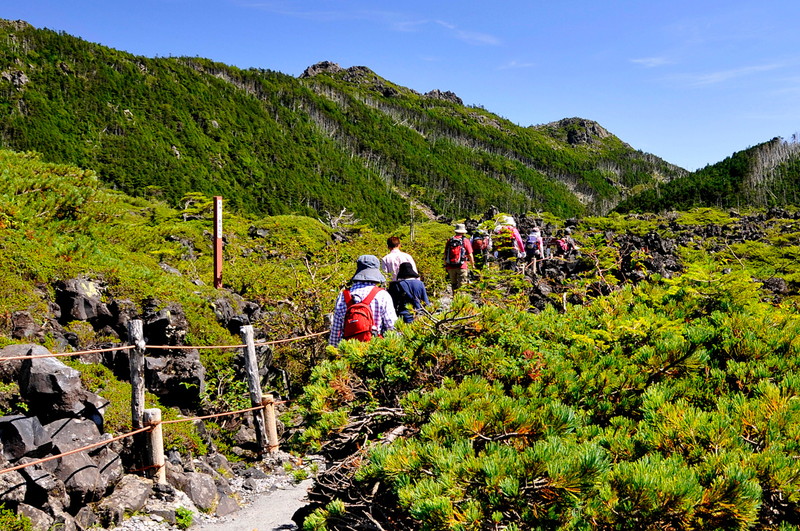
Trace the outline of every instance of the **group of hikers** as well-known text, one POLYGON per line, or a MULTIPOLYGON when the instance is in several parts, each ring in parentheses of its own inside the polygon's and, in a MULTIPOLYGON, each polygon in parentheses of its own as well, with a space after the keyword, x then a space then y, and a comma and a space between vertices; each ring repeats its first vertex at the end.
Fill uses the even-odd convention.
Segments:
MULTIPOLYGON (((381 259, 374 255, 360 255, 356 262, 356 271, 348 287, 340 292, 335 305, 328 343, 336 347, 342 339, 355 339, 366 341, 393 329, 398 318, 409 324, 429 301, 425 285, 420 279, 416 264, 412 256, 401 250, 401 241, 396 235, 387 239, 388 253, 381 259), (380 288, 387 276, 391 277, 387 289, 380 288)), ((539 228, 534 226, 523 241, 513 216, 504 215, 497 218, 492 233, 478 228, 470 238, 464 223, 454 225, 454 234, 446 242, 443 255, 443 265, 447 273, 453 293, 469 281, 470 270, 481 270, 491 261, 496 261, 501 269, 524 269, 532 265, 535 271, 537 262, 578 249, 568 228, 557 238, 544 239, 539 228)))
POLYGON ((336 347, 342 339, 356 339, 367 342, 374 336, 379 336, 393 328, 398 318, 402 318, 404 322, 409 323, 413 321, 415 313, 430 302, 424 283, 420 280, 415 261, 411 255, 402 251, 400 239, 396 235, 387 239, 388 253, 380 260, 374 255, 360 255, 356 262, 356 271, 350 282, 349 287, 341 291, 335 305, 328 343, 336 347), (379 286, 386 281, 384 274, 391 276, 391 280, 386 291, 379 286))
POLYGON ((548 259, 554 256, 564 256, 579 248, 573 239, 571 229, 567 227, 556 237, 545 238, 538 226, 533 226, 524 239, 517 228, 515 220, 510 216, 500 216, 496 223, 494 232, 490 233, 481 229, 476 230, 471 239, 471 244, 475 252, 475 264, 478 269, 485 267, 489 261, 494 260, 498 262, 500 269, 523 270, 531 265, 535 266, 538 261, 548 259))

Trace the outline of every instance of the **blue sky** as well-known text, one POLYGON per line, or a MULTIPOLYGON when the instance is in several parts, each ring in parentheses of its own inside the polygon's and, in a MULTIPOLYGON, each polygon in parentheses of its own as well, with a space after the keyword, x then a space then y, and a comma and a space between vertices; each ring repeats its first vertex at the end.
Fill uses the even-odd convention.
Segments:
POLYGON ((657 0, 557 1, 496 0, 492 2, 439 0, 391 2, 349 0, 0 0, 0 18, 24 20, 37 27, 62 31, 96 43, 148 57, 200 56, 240 67, 270 69, 297 76, 308 66, 326 59, 344 66, 367 66, 386 79, 421 92, 437 89, 454 91, 467 104, 481 106, 525 127, 575 116, 594 120, 633 146, 691 170, 716 162, 738 151, 780 135, 787 139, 800 130, 800 2, 796 0, 754 1, 657 0))

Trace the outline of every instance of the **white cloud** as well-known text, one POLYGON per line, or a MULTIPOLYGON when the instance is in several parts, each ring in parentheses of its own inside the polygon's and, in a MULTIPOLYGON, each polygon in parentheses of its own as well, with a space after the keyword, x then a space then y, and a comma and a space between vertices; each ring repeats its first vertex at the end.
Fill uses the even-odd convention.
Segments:
POLYGON ((242 6, 270 12, 285 16, 320 22, 338 22, 352 20, 367 21, 386 25, 394 31, 405 32, 413 32, 424 31, 425 27, 434 24, 444 28, 453 37, 473 45, 486 45, 495 46, 500 44, 500 39, 493 35, 481 32, 465 30, 451 23, 442 20, 420 19, 409 18, 406 14, 396 11, 374 10, 322 10, 279 0, 272 1, 250 2, 241 3, 242 6))
POLYGON ((521 69, 530 68, 535 66, 536 64, 532 62, 520 62, 516 60, 512 60, 502 65, 497 68, 498 70, 521 69))
POLYGON ((488 45, 495 46, 500 44, 500 40, 493 35, 485 33, 462 30, 452 23, 440 20, 436 20, 435 23, 449 31, 458 39, 473 45, 488 45))
POLYGON ((744 77, 763 72, 775 70, 780 68, 784 65, 773 63, 771 64, 755 65, 751 66, 713 72, 702 74, 689 74, 682 76, 690 85, 701 86, 716 84, 738 78, 744 77))
POLYGON ((457 30, 456 33, 457 38, 470 44, 479 45, 485 45, 496 46, 501 44, 501 40, 492 35, 484 33, 459 30, 457 30))
POLYGON ((667 65, 675 62, 663 56, 661 57, 647 57, 643 58, 631 59, 630 62, 641 65, 647 68, 652 68, 667 65))

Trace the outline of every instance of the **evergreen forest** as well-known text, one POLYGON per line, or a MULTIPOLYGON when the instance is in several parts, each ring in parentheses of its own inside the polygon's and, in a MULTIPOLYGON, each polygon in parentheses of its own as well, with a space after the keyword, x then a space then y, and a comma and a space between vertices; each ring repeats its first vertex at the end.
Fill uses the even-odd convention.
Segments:
POLYGON ((346 208, 365 221, 385 229, 410 212, 429 218, 451 218, 483 212, 492 205, 507 212, 548 211, 564 217, 608 211, 631 192, 686 174, 684 170, 631 147, 592 121, 577 118, 540 126, 521 127, 482 108, 463 105, 457 96, 434 90, 425 95, 389 82, 365 67, 342 68, 325 62, 310 68, 299 78, 267 70, 236 68, 198 57, 140 58, 52 30, 37 29, 21 21, 1 21, 0 26, 0 145, 16 151, 39 151, 47 161, 95 169, 101 180, 132 196, 162 199, 176 207, 187 192, 224 196, 230 208, 252 214, 296 214, 322 218, 346 208))

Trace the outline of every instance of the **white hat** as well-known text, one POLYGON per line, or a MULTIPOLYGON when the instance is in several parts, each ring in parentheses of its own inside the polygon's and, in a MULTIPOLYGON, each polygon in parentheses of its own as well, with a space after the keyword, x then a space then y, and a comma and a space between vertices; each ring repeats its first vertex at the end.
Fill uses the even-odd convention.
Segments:
POLYGON ((511 216, 506 215, 499 218, 498 223, 500 225, 516 227, 516 223, 513 217, 511 216))

